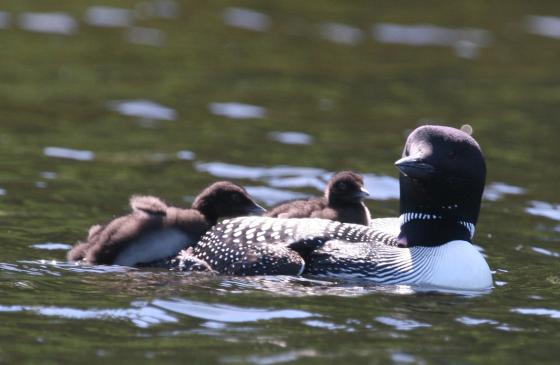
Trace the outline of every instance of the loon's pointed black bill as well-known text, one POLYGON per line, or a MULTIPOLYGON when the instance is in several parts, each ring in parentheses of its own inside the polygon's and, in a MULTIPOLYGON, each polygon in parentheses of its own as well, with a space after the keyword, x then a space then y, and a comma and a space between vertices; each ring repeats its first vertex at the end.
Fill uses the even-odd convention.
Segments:
POLYGON ((408 156, 400 159, 395 162, 395 166, 399 169, 401 173, 411 178, 416 178, 420 179, 429 177, 433 175, 436 171, 433 165, 425 162, 420 158, 412 156, 408 156))

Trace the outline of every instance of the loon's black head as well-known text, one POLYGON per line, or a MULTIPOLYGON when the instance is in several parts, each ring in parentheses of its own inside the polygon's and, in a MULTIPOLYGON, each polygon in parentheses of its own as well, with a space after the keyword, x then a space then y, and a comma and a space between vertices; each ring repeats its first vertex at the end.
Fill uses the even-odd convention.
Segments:
POLYGON ((198 195, 192 205, 192 208, 200 211, 206 218, 215 223, 219 218, 228 217, 234 217, 246 215, 261 215, 267 211, 257 204, 250 196, 244 188, 231 182, 225 181, 220 181, 209 186, 198 195))
POLYGON ((451 127, 427 125, 418 128, 409 135, 403 153, 403 157, 394 163, 400 171, 400 186, 401 240, 404 245, 436 245, 455 239, 471 240, 479 216, 481 200, 485 182, 486 170, 485 160, 479 145, 471 136, 460 130, 451 127))
POLYGON ((369 196, 368 191, 364 188, 364 184, 362 176, 351 171, 343 171, 336 174, 330 179, 325 191, 325 196, 330 203, 360 203, 365 197, 369 196))

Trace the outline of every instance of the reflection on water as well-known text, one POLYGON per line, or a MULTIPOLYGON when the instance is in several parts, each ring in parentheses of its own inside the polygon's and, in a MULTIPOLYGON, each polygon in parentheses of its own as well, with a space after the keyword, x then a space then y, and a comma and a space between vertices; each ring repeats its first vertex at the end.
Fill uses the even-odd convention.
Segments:
POLYGON ((132 11, 128 9, 103 6, 92 6, 87 9, 84 16, 84 21, 91 26, 104 27, 129 27, 132 23, 132 11))
POLYGON ((154 17, 159 18, 166 18, 170 19, 175 18, 179 15, 179 5, 176 1, 172 0, 153 0, 149 1, 142 1, 138 2, 135 6, 135 16, 138 18, 150 18, 154 17))
POLYGON ((514 308, 510 311, 517 313, 528 315, 544 316, 555 319, 560 319, 560 310, 549 309, 545 308, 514 308))
POLYGON ((531 206, 525 209, 526 212, 533 215, 547 217, 547 218, 560 221, 560 204, 551 204, 546 202, 540 201, 532 201, 529 203, 531 206))
POLYGON ((427 363, 419 358, 407 353, 401 352, 395 352, 391 354, 391 358, 394 363, 399 364, 416 364, 423 365, 427 363))
POLYGON ((488 324, 489 325, 497 325, 498 323, 499 322, 489 319, 475 318, 467 316, 463 316, 456 318, 457 321, 464 324, 468 326, 476 326, 488 324))
POLYGON ((313 137, 308 134, 300 132, 278 132, 270 132, 267 136, 271 139, 281 143, 288 144, 305 145, 313 143, 313 137))
POLYGON ((226 103, 213 103, 209 104, 209 109, 211 113, 216 115, 223 116, 234 119, 240 119, 263 118, 266 116, 266 109, 259 106, 240 103, 234 102, 228 102, 226 103))
POLYGON ((164 32, 158 29, 142 27, 131 27, 128 31, 127 37, 130 42, 135 44, 139 44, 153 46, 162 46, 164 42, 166 37, 164 32))
POLYGON ((431 325, 427 323, 424 323, 417 321, 409 319, 403 319, 391 317, 385 317, 381 316, 375 318, 375 320, 385 325, 393 327, 398 330, 403 331, 408 331, 420 328, 431 327, 431 325))
POLYGON ((267 182, 270 186, 278 188, 297 188, 312 187, 322 192, 325 188, 327 179, 333 174, 327 173, 329 174, 323 174, 319 176, 304 176, 274 177, 267 180, 267 182), (329 177, 324 177, 326 175, 329 177))
POLYGON ((0 11, 0 29, 8 28, 10 26, 11 22, 11 17, 9 13, 4 11, 0 11))
POLYGON ((547 256, 552 257, 556 257, 556 258, 560 257, 560 253, 545 249, 544 248, 536 247, 534 247, 534 246, 530 248, 535 252, 547 256))
POLYGON ((31 245, 30 247, 38 249, 47 250, 66 250, 66 251, 72 248, 72 245, 62 243, 58 243, 48 242, 47 243, 43 243, 35 244, 31 245))
POLYGON ((201 172, 206 172, 214 176, 222 178, 245 179, 258 179, 262 177, 264 173, 263 168, 253 167, 249 167, 219 162, 212 162, 208 163, 199 163, 195 165, 196 169, 201 172))
POLYGON ((560 39, 560 17, 550 16, 533 16, 527 16, 526 22, 527 30, 531 33, 540 35, 551 38, 560 39))
POLYGON ((71 148, 55 147, 44 147, 43 153, 45 156, 59 158, 69 159, 83 161, 90 161, 95 159, 95 153, 91 151, 70 149, 71 148))
POLYGON ((245 2, 238 5, 167 0, 135 0, 131 2, 3 2, 0 11, 1 64, 0 201, 1 244, 0 271, 1 363, 89 362, 99 356, 112 362, 141 363, 148 358, 170 363, 181 361, 187 353, 196 363, 265 363, 314 362, 449 363, 557 362, 560 208, 555 195, 558 176, 556 156, 558 125, 553 117, 559 99, 554 39, 560 39, 560 18, 552 2, 544 6, 521 2, 492 17, 492 6, 480 1, 459 5, 393 7, 339 2, 245 2), (468 119, 487 154, 489 176, 478 233, 496 280, 492 291, 468 293, 407 286, 378 286, 360 281, 280 277, 236 278, 114 266, 84 266, 65 263, 65 251, 92 225, 122 211, 128 195, 139 193, 159 195, 172 201, 198 193, 200 186, 218 178, 238 179, 252 194, 269 205, 320 194, 335 170, 351 168, 363 173, 375 216, 395 214, 399 192, 394 157, 402 151, 403 134, 429 118, 448 125, 468 119), (96 162, 75 163, 47 157, 96 162), (131 116, 134 123, 114 123, 131 116))
POLYGON ((483 198, 487 200, 496 201, 503 198, 508 195, 519 195, 524 194, 526 190, 520 187, 510 185, 500 182, 492 182, 486 186, 484 191, 483 198))
POLYGON ((305 357, 315 357, 319 354, 316 350, 307 349, 305 350, 288 351, 276 354, 263 356, 255 355, 244 357, 235 357, 229 356, 221 358, 220 361, 227 364, 230 363, 234 364, 237 363, 245 364, 248 363, 258 365, 268 365, 285 363, 289 363, 305 357))
MULTIPOLYGON (((196 164, 197 171, 205 172, 220 178, 261 180, 272 187, 277 188, 303 188, 312 187, 323 192, 327 182, 334 173, 322 169, 290 166, 262 167, 253 167, 217 162, 210 162, 196 164)), ((371 173, 363 174, 365 187, 370 193, 369 199, 383 200, 394 199, 398 199, 399 195, 399 190, 398 179, 388 176, 381 176, 371 173)), ((268 192, 277 195, 273 190, 262 190, 255 193, 268 192)), ((277 200, 275 197, 271 200, 277 200)))
POLYGON ((24 13, 19 16, 19 26, 25 30, 35 32, 59 34, 66 35, 70 35, 74 33, 78 30, 78 22, 72 17, 65 13, 51 13, 24 13))
POLYGON ((221 322, 232 323, 252 322, 256 321, 283 318, 291 319, 300 318, 306 318, 315 315, 306 311, 296 310, 275 310, 255 308, 244 308, 235 306, 218 304, 212 304, 181 299, 169 300, 163 300, 159 299, 153 301, 151 305, 173 312, 201 319, 221 322))
POLYGON ((267 15, 257 11, 249 9, 236 7, 229 7, 224 10, 222 15, 225 24, 235 27, 256 31, 263 31, 267 30, 270 26, 270 19, 267 15))
POLYGON ((150 306, 143 306, 139 308, 119 309, 81 309, 64 307, 34 306, 0 306, 0 312, 29 312, 44 316, 83 320, 91 319, 108 320, 128 320, 140 328, 146 328, 156 324, 177 322, 176 318, 168 314, 164 311, 150 306))
POLYGON ((381 176, 369 173, 363 175, 364 179, 364 184, 370 195, 367 199, 384 200, 395 199, 399 199, 400 195, 398 179, 393 177, 387 176, 381 176))
POLYGON ((264 203, 270 206, 278 204, 285 201, 300 199, 304 199, 310 196, 309 195, 293 191, 277 189, 263 186, 245 186, 245 188, 249 194, 259 201, 264 203))
POLYGON ((349 332, 354 332, 354 329, 350 327, 330 322, 319 320, 308 320, 306 321, 302 322, 311 327, 314 327, 326 329, 333 331, 334 330, 343 330, 349 332))
POLYGON ((196 154, 194 152, 186 150, 181 150, 183 151, 178 151, 177 154, 176 153, 178 159, 183 160, 193 160, 196 158, 196 154))
POLYGON ((173 109, 154 102, 149 100, 140 99, 138 100, 126 100, 112 101, 107 103, 108 108, 126 116, 136 117, 151 120, 175 120, 177 117, 177 112, 173 109))
POLYGON ((492 37, 490 32, 482 29, 470 28, 455 29, 431 25, 404 25, 388 23, 381 23, 373 26, 373 35, 376 40, 383 43, 403 44, 413 46, 435 46, 454 47, 459 57, 468 58, 477 58, 479 47, 486 47, 491 43, 492 37))
MULTIPOLYGON (((225 323, 243 323, 276 319, 295 319, 311 317, 315 314, 300 310, 279 310, 255 308, 246 308, 229 305, 215 304, 178 299, 167 300, 157 299, 150 302, 132 302, 130 308, 92 309, 82 309, 67 307, 14 305, 8 306, 0 305, 0 312, 31 312, 39 315, 81 320, 89 319, 108 320, 128 320, 140 328, 146 328, 157 324, 178 322, 178 319, 172 313, 199 319, 225 323)), ((203 325, 208 326, 208 321, 203 325)))
POLYGON ((338 23, 323 23, 320 27, 321 36, 326 39, 334 42, 344 44, 351 45, 355 45, 363 41, 364 37, 363 31, 358 28, 344 24, 338 23))
POLYGON ((45 179, 52 180, 56 179, 57 177, 57 173, 49 171, 44 171, 40 173, 40 176, 45 179))

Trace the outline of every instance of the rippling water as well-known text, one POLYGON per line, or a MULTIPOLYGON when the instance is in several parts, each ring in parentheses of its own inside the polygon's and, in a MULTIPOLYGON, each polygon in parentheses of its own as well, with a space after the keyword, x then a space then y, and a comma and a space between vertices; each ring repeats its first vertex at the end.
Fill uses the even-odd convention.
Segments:
POLYGON ((0 293, 0 363, 113 363, 175 362, 236 364, 325 363, 466 364, 557 363, 560 352, 560 222, 558 124, 556 116, 560 102, 560 80, 557 65, 560 36, 560 7, 553 1, 499 5, 482 2, 395 5, 391 2, 284 1, 277 3, 250 1, 237 3, 160 0, 103 2, 79 1, 0 3, 0 293), (89 226, 126 212, 130 194, 156 194, 175 204, 187 204, 206 185, 219 178, 238 181, 267 206, 289 199, 319 194, 333 172, 349 168, 363 173, 373 199, 366 201, 374 217, 393 216, 398 212, 398 183, 393 163, 400 155, 407 132, 427 121, 457 126, 469 123, 486 153, 489 173, 476 239, 494 272, 495 288, 487 293, 443 292, 408 286, 378 286, 363 282, 281 277, 236 278, 106 266, 80 267, 64 262, 65 253, 76 240, 84 237, 89 226))

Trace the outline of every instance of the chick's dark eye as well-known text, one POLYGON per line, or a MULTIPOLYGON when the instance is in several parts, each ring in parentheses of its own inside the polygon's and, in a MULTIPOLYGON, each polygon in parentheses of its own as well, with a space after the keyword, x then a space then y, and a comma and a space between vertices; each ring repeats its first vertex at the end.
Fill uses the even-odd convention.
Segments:
POLYGON ((338 184, 338 188, 341 190, 346 190, 347 188, 347 184, 343 182, 338 184))
POLYGON ((448 158, 453 159, 454 159, 458 156, 457 155, 455 151, 452 151, 448 152, 448 158))

